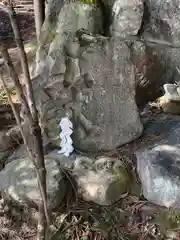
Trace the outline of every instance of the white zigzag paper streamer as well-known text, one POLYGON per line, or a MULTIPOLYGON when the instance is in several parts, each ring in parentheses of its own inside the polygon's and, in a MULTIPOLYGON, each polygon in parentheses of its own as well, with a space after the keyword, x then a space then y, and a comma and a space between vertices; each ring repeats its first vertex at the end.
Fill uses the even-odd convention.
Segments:
POLYGON ((60 136, 61 141, 60 145, 61 149, 58 153, 65 155, 63 156, 69 157, 69 156, 73 151, 74 150, 73 146, 73 142, 71 138, 71 134, 73 133, 73 125, 71 121, 69 119, 68 114, 67 116, 61 119, 60 124, 59 124, 61 129, 60 136))

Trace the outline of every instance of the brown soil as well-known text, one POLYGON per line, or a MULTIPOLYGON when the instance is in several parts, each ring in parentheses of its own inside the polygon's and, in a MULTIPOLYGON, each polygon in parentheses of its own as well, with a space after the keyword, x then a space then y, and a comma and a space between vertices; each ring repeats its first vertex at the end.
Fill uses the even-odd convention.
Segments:
MULTIPOLYGON (((23 40, 26 42, 34 39, 35 37, 35 28, 34 17, 32 13, 17 13, 17 19, 19 23, 20 28, 23 40)), ((10 21, 8 14, 5 10, 5 9, 0 6, 0 39, 5 41, 9 48, 15 47, 14 36, 13 38, 13 33, 10 21)))

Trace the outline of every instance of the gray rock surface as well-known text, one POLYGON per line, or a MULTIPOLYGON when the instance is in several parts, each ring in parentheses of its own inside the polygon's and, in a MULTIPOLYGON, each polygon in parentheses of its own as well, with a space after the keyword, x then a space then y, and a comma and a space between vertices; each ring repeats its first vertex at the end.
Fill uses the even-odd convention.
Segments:
POLYGON ((77 182, 78 190, 81 195, 85 201, 92 201, 100 205, 110 205, 119 199, 123 193, 126 193, 129 189, 130 185, 129 178, 126 168, 122 164, 121 162, 114 158, 105 157, 101 157, 93 162, 93 159, 86 157, 80 156, 76 158, 75 165, 73 170, 73 174, 77 182))
POLYGON ((77 30, 82 28, 94 33, 102 33, 102 12, 100 8, 95 5, 91 4, 75 3, 72 2, 67 4, 54 0, 49 2, 48 3, 46 9, 46 16, 41 32, 41 43, 37 52, 36 57, 36 61, 37 65, 36 67, 35 74, 43 74, 44 78, 49 77, 48 70, 51 64, 55 65, 58 60, 63 63, 65 56, 63 44, 66 41, 70 39, 71 41, 75 37, 75 33, 77 30), (52 53, 48 55, 52 57, 47 56, 48 48, 52 53), (52 63, 52 59, 55 60, 54 64, 52 63), (50 47, 49 46, 50 43, 52 43, 50 47), (53 59, 56 58, 58 57, 58 59, 53 59))
POLYGON ((98 8, 93 5, 89 5, 77 3, 72 3, 64 6, 58 15, 54 24, 53 37, 45 34, 49 34, 48 22, 51 24, 47 18, 42 29, 42 39, 39 51, 40 60, 38 64, 39 68, 38 72, 40 75, 34 78, 33 82, 36 98, 41 120, 41 125, 49 139, 59 145, 59 122, 67 110, 68 111, 74 126, 73 138, 75 147, 83 151, 90 151, 95 152, 101 150, 110 150, 136 139, 141 135, 143 129, 135 101, 135 77, 134 68, 131 59, 131 54, 130 50, 126 44, 117 38, 105 39, 100 35, 93 35, 101 32, 101 14, 98 8), (49 42, 46 42, 47 38, 49 42))
POLYGON ((180 16, 180 11, 179 7, 180 1, 178 0, 160 0, 162 1, 154 0, 147 0, 145 4, 146 18, 147 20, 145 29, 144 34, 144 36, 151 36, 155 38, 168 41, 173 44, 176 45, 180 43, 180 31, 179 27, 180 21, 179 14, 180 16))
POLYGON ((94 44, 95 53, 92 54, 86 53, 84 55, 88 61, 89 67, 89 75, 94 79, 94 83, 88 94, 84 90, 84 94, 82 91, 81 111, 86 118, 91 121, 95 128, 93 135, 87 136, 85 139, 82 127, 74 128, 74 140, 75 146, 83 150, 104 150, 110 150, 138 138, 141 134, 143 129, 140 121, 138 112, 135 101, 135 78, 133 66, 129 60, 130 58, 130 53, 129 49, 125 43, 119 41, 118 39, 113 38, 103 46, 98 44, 94 44))
MULTIPOLYGON (((110 205, 120 198, 122 194, 127 192, 130 188, 130 181, 128 173, 124 165, 116 158, 104 157, 95 158, 72 154, 70 157, 65 157, 59 154, 56 149, 45 156, 45 161, 47 173, 46 180, 47 184, 48 204, 49 209, 56 208, 61 204, 64 199, 72 194, 72 190, 77 185, 77 193, 86 201, 92 201, 101 205, 110 205), (72 181, 76 181, 72 189, 72 183, 67 177, 65 173, 65 169, 70 169, 72 176, 72 181)), ((6 194, 12 199, 22 204, 25 203, 31 207, 36 206, 41 198, 38 187, 36 174, 33 166, 26 154, 27 154, 24 146, 23 145, 13 153, 5 167, 0 173, 0 190, 6 194)))
MULTIPOLYGON (((0 191, 2 191, 11 197, 11 198, 20 203, 34 204, 37 206, 41 198, 37 182, 37 178, 34 167, 28 157, 26 157, 26 154, 23 157, 23 153, 26 153, 22 148, 17 152, 15 152, 10 161, 0 173, 0 191)), ((64 175, 60 168, 58 167, 58 163, 56 159, 51 155, 46 155, 45 160, 46 167, 47 173, 46 177, 48 200, 48 208, 54 208, 58 207, 61 203, 66 194, 67 186, 64 175)))
POLYGON ((130 35, 137 35, 138 32, 141 27, 144 8, 143 1, 141 0, 136 1, 128 0, 116 0, 113 5, 112 10, 112 20, 111 33, 113 37, 126 37, 130 35))
POLYGON ((74 146, 84 151, 110 150, 114 148, 138 138, 141 134, 143 129, 139 116, 135 101, 135 78, 133 65, 130 61, 130 52, 125 43, 121 42, 117 39, 110 39, 112 40, 104 44, 93 44, 93 53, 85 49, 80 48, 82 59, 71 59, 72 63, 70 63, 69 75, 64 74, 64 80, 62 74, 51 76, 48 82, 45 82, 44 88, 48 92, 47 96, 43 91, 43 89, 39 90, 36 83, 41 82, 41 77, 37 78, 33 81, 35 90, 37 94, 36 98, 41 115, 42 125, 48 129, 48 134, 51 140, 58 140, 59 136, 59 122, 64 113, 62 106, 63 104, 69 106, 73 103, 72 93, 69 88, 64 87, 63 82, 71 83, 71 79, 74 79, 74 83, 79 77, 92 83, 84 88, 80 87, 79 96, 79 101, 76 106, 87 120, 90 122, 91 128, 88 134, 80 124, 73 121, 74 127, 73 139, 74 141, 74 146), (88 75, 90 79, 88 81, 88 75))
POLYGON ((164 0, 160 1, 156 0, 146 0, 145 3, 145 8, 144 13, 143 24, 141 30, 141 35, 145 38, 150 40, 150 41, 154 40, 154 44, 150 43, 146 43, 154 54, 156 54, 159 61, 163 67, 164 71, 161 75, 161 81, 164 83, 174 83, 175 81, 179 81, 179 75, 177 71, 176 67, 179 67, 180 63, 179 58, 180 60, 180 53, 179 49, 180 45, 180 32, 179 28, 180 18, 180 11, 179 7, 180 1, 178 0, 164 0))
POLYGON ((160 136, 159 140, 155 140, 151 143, 149 143, 145 146, 136 151, 137 163, 137 169, 141 182, 143 190, 144 197, 155 204, 167 207, 180 208, 180 153, 179 146, 180 138, 179 140, 180 132, 180 116, 175 116, 161 115, 152 120, 154 121, 150 120, 145 129, 145 134, 160 136))
POLYGON ((87 28, 92 31, 96 31, 102 30, 102 18, 101 20, 102 15, 101 10, 97 10, 97 5, 93 4, 84 4, 81 2, 75 2, 71 1, 66 3, 65 2, 61 2, 57 0, 50 0, 46 6, 46 18, 44 23, 43 30, 48 26, 54 26, 55 21, 59 23, 55 26, 61 31, 60 25, 64 27, 66 25, 68 30, 68 26, 70 26, 69 31, 73 31, 72 25, 76 28, 83 28, 87 29, 87 28), (90 27, 91 29, 88 28, 90 27))

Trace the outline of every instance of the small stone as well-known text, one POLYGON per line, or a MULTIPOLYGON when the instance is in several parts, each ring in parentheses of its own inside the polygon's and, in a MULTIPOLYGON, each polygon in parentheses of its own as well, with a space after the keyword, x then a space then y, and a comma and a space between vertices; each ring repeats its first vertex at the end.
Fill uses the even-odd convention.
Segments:
POLYGON ((159 108, 160 106, 163 110, 163 112, 167 113, 176 114, 180 114, 180 96, 177 89, 178 89, 178 85, 174 84, 164 84, 164 95, 159 98, 158 99, 159 108))
POLYGON ((167 238, 165 239, 170 240, 176 240, 177 238, 177 233, 174 231, 167 231, 166 236, 167 238))
POLYGON ((163 88, 164 87, 165 94, 168 100, 171 101, 180 101, 180 96, 177 91, 178 86, 174 84, 164 84, 163 88))

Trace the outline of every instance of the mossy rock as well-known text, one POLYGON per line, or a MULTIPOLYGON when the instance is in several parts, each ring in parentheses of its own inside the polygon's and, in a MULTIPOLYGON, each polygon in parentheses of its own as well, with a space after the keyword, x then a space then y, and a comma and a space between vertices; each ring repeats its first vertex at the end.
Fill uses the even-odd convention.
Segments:
POLYGON ((49 24, 45 29, 45 27, 43 28, 42 26, 41 34, 40 38, 41 46, 44 46, 51 43, 53 41, 57 34, 56 31, 56 26, 55 28, 54 24, 49 24))
POLYGON ((130 187, 130 179, 128 173, 126 169, 122 164, 121 166, 115 167, 112 171, 112 172, 114 176, 114 181, 112 181, 109 185, 109 187, 107 191, 107 199, 109 200, 118 198, 123 194, 124 194, 129 191, 130 187))
POLYGON ((53 119, 50 121, 49 119, 48 124, 48 136, 51 140, 52 142, 58 145, 60 144, 60 136, 59 138, 60 130, 59 124, 57 120, 58 119, 53 119))
POLYGON ((97 4, 97 0, 78 0, 78 2, 85 4, 89 4, 89 5, 93 4, 97 4))

